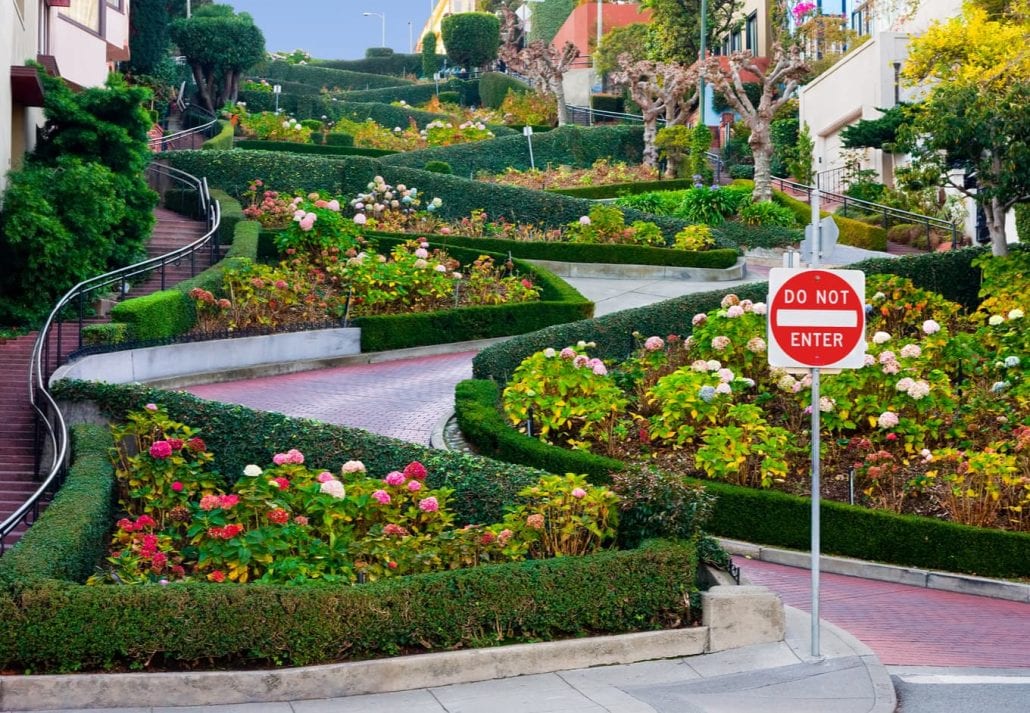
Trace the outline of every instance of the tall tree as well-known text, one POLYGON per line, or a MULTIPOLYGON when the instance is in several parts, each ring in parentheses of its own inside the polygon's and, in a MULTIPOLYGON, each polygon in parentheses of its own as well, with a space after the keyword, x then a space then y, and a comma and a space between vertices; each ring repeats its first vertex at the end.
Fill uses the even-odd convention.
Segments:
POLYGON ((701 70, 705 79, 712 84, 715 91, 721 92, 728 103, 752 131, 749 140, 755 164, 753 199, 757 202, 771 200, 772 194, 770 162, 774 147, 771 134, 771 126, 776 110, 790 99, 800 81, 810 72, 797 45, 786 49, 777 43, 773 48, 772 57, 764 67, 748 52, 735 52, 727 58, 711 57, 704 62, 701 70), (754 78, 761 87, 761 94, 757 104, 749 98, 745 85, 745 79, 750 81, 754 78))
POLYGON ((915 164, 934 169, 943 183, 973 198, 985 213, 994 255, 1005 255, 1008 251, 1005 232, 1005 213, 1018 203, 1030 201, 1030 115, 1025 108, 1030 104, 1030 0, 1010 0, 1004 14, 995 2, 986 9, 978 3, 966 3, 960 16, 938 24, 913 41, 902 77, 913 83, 932 83, 922 103, 911 109, 911 122, 901 127, 902 142, 912 153, 915 164), (956 173, 955 168, 965 169, 966 174, 975 174, 975 185, 956 173))
POLYGON ((520 50, 517 45, 517 38, 521 36, 521 22, 512 10, 506 7, 502 9, 503 22, 500 36, 505 39, 499 50, 499 57, 512 69, 526 76, 536 85, 543 88, 554 96, 557 106, 558 126, 568 124, 568 113, 565 99, 563 79, 571 64, 578 56, 579 50, 569 41, 560 50, 541 40, 534 40, 520 50))
POLYGON ((440 69, 443 57, 436 53, 437 41, 437 35, 431 31, 426 34, 422 39, 421 60, 423 77, 428 78, 432 78, 440 69))
POLYGON ((648 59, 649 45, 649 26, 645 23, 632 23, 624 26, 613 28, 602 36, 601 43, 595 54, 593 65, 596 72, 601 75, 610 73, 618 68, 618 58, 623 54, 628 54, 633 61, 648 59))
MULTIPOLYGON (((652 10, 651 59, 690 65, 699 59, 700 51, 701 17, 699 0, 643 0, 642 6, 652 10)), ((742 23, 738 11, 742 5, 741 0, 708 0, 707 47, 712 48, 715 42, 742 23)))
POLYGON ((236 14, 230 6, 214 4, 204 6, 194 11, 190 19, 177 19, 171 24, 171 37, 190 64, 203 106, 213 112, 226 103, 235 103, 238 93, 240 76, 244 71, 264 58, 265 48, 263 35, 248 13, 236 14))
POLYGON ((643 164, 657 168, 658 150, 655 143, 659 118, 665 118, 666 127, 685 123, 690 108, 697 100, 697 85, 698 75, 696 66, 641 60, 634 61, 627 53, 619 57, 620 69, 610 75, 611 81, 618 86, 627 88, 632 98, 641 108, 644 127, 644 141, 643 164))
POLYGON ((472 69, 482 67, 496 59, 500 42, 500 23, 495 15, 475 12, 449 15, 444 18, 441 27, 442 37, 448 57, 457 66, 472 69))
POLYGON ((167 0, 134 0, 129 18, 130 24, 130 52, 129 69, 134 74, 154 74, 159 64, 167 58, 170 44, 167 0))

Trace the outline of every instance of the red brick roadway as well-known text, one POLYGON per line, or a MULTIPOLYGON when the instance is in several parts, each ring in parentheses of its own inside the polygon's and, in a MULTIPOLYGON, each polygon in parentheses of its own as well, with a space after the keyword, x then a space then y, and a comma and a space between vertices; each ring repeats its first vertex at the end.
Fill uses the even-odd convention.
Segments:
MULTIPOLYGON (((886 665, 1030 668, 1030 605, 823 573, 821 580, 821 618, 844 628, 872 648, 886 665)), ((453 385, 471 375, 472 351, 300 373, 193 387, 187 390, 199 397, 355 427, 426 445, 433 426, 453 408, 453 385)), ((810 602, 810 571, 738 558, 746 577, 779 593, 786 604, 808 611, 810 602)))
MULTIPOLYGON (((1030 668, 1030 604, 974 596, 832 574, 822 573, 820 577, 820 618, 843 628, 873 649, 883 663, 889 665, 1002 668, 1030 668)), ((752 583, 766 586, 779 593, 785 604, 810 612, 810 571, 736 557, 735 561, 752 583)))

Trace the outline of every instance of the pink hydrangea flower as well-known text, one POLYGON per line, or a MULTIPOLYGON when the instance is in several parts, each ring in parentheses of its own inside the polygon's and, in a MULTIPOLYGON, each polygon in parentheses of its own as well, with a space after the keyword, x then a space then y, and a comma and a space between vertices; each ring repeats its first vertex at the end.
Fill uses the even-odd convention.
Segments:
POLYGON ((939 323, 932 319, 924 321, 922 325, 922 329, 925 334, 930 335, 934 334, 940 331, 941 327, 939 323))
POLYGON ((903 358, 917 358, 921 356, 921 348, 915 344, 907 344, 901 349, 900 353, 903 358))
POLYGON ((299 450, 295 449, 290 449, 286 454, 287 458, 287 462, 291 464, 303 464, 305 460, 303 454, 299 450))
POLYGON ((579 223, 582 225, 589 225, 591 224, 591 220, 589 216, 584 215, 579 218, 579 223))
POLYGON ((732 306, 739 304, 740 300, 738 296, 732 293, 724 296, 721 301, 721 306, 723 309, 727 309, 732 306))
POLYGON ((664 340, 657 336, 651 336, 646 339, 644 343, 644 348, 646 351, 653 352, 660 350, 665 346, 664 340))
POLYGON ((727 383, 732 381, 735 376, 732 370, 727 368, 723 368, 718 370, 717 375, 721 382, 727 383))
POLYGON ((608 373, 606 366, 599 360, 595 360, 591 368, 594 374, 600 376, 606 376, 608 373))
POLYGON ((392 499, 390 495, 384 490, 377 490, 372 493, 372 498, 379 502, 380 504, 385 505, 390 504, 392 499))
POLYGON ((695 360, 691 365, 691 370, 698 372, 708 372, 708 362, 704 360, 695 360))
POLYGON ((152 444, 149 450, 150 456, 161 461, 171 456, 173 450, 171 444, 163 440, 158 440, 152 444))
POLYGON ((767 346, 765 340, 759 337, 754 337, 748 341, 746 346, 748 350, 754 353, 761 353, 766 351, 767 346))
POLYGON ((576 354, 575 350, 570 347, 567 347, 562 349, 559 355, 562 359, 571 360, 575 358, 576 354))
POLYGON ((327 471, 322 471, 316 478, 317 482, 323 483, 336 479, 331 472, 327 471))
POLYGON ((900 391, 907 392, 915 382, 914 380, 908 377, 905 377, 898 381, 896 385, 896 390, 900 391))
POLYGON ((387 523, 383 529, 383 534, 391 536, 404 536, 408 534, 408 531, 403 527, 394 523, 387 523))
POLYGON ((734 305, 727 309, 726 317, 731 318, 738 318, 744 315, 744 309, 739 305, 734 305))
POLYGON ((334 199, 327 202, 326 208, 335 212, 339 212, 341 208, 338 199, 334 199))
POLYGON ((418 480, 410 480, 407 485, 407 489, 411 492, 417 492, 421 490, 423 486, 418 480))
POLYGON ((320 492, 331 496, 336 499, 343 499, 345 496, 345 488, 342 482, 334 479, 322 483, 320 487, 320 492))
POLYGON ((278 466, 283 465, 288 463, 288 457, 286 453, 276 453, 273 457, 273 463, 278 466))
POLYGON ((876 361, 874 356, 870 354, 864 354, 864 366, 870 366, 875 365, 876 361))
POLYGON ((878 424, 880 428, 887 429, 893 428, 897 426, 899 422, 899 418, 896 413, 889 411, 884 411, 878 418, 878 424))
POLYGON ((527 526, 536 530, 542 530, 544 527, 544 516, 541 514, 532 514, 527 517, 526 522, 527 526))
POLYGON ((575 499, 580 499, 584 498, 587 494, 585 490, 577 487, 578 488, 573 489, 571 493, 572 497, 577 498, 575 499))
POLYGON ((436 497, 430 496, 419 501, 418 506, 421 511, 426 512, 436 512, 439 508, 439 504, 436 497))
POLYGON ((729 338, 725 336, 717 336, 712 339, 712 348, 718 351, 722 351, 726 349, 730 346, 731 342, 729 338))
POLYGON ((753 304, 751 310, 754 314, 762 316, 767 313, 767 307, 765 303, 759 302, 753 304))
POLYGON ((170 485, 172 492, 182 492, 184 488, 183 483, 179 481, 175 481, 170 485))
POLYGON ((385 483, 392 486, 400 486, 404 484, 406 480, 405 476, 400 471, 392 471, 384 479, 385 483))
POLYGON ((575 368, 580 368, 588 364, 589 360, 588 356, 582 355, 577 355, 573 360, 573 364, 575 368))
POLYGON ((728 395, 732 393, 732 389, 730 385, 724 382, 720 382, 715 388, 715 393, 723 395, 728 395))
POLYGON ((429 254, 427 250, 422 248, 419 248, 414 251, 415 258, 425 259, 429 257, 429 254))
POLYGON ((314 219, 310 218, 307 215, 299 220, 299 226, 301 230, 307 232, 312 230, 315 222, 314 219))
POLYGON ((361 213, 357 213, 353 218, 353 222, 357 225, 365 225, 367 222, 367 218, 365 214, 361 213))
POLYGON ((422 463, 418 461, 413 461, 406 466, 403 471, 404 475, 409 478, 420 481, 424 481, 428 475, 428 471, 422 463))
POLYGON ((154 412, 158 410, 158 406, 153 403, 149 403, 144 406, 145 409, 149 411, 154 412))
POLYGON ((696 327, 702 324, 707 321, 707 314, 703 313, 699 313, 694 315, 692 319, 692 325, 696 327))
POLYGON ((718 371, 722 366, 721 362, 713 359, 706 362, 707 370, 710 371, 718 371))
POLYGON ((350 460, 343 464, 340 471, 344 474, 357 473, 363 473, 367 471, 362 461, 350 460))

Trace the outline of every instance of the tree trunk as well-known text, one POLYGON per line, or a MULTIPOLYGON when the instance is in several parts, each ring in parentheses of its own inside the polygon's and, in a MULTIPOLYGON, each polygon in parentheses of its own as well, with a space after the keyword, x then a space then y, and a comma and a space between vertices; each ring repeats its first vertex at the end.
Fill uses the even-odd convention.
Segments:
POLYGON ((1005 209, 995 197, 982 204, 991 240, 992 250, 992 256, 1008 256, 1008 246, 1005 233, 1005 209))
POLYGON ((642 163, 651 168, 657 168, 658 162, 658 151, 655 144, 657 131, 657 118, 653 112, 645 112, 643 117, 644 121, 643 126, 643 142, 644 146, 642 158, 642 163))
POLYGON ((209 110, 213 112, 212 102, 201 66, 195 62, 191 67, 200 97, 202 105, 209 110))
POLYGON ((752 196, 754 202, 770 201, 772 197, 771 174, 771 156, 774 148, 771 139, 768 124, 758 130, 752 125, 752 133, 749 142, 754 160, 754 190, 752 196))
POLYGON ((568 111, 566 106, 563 82, 560 75, 556 81, 549 81, 548 83, 556 99, 557 109, 558 127, 563 126, 569 123, 568 111))

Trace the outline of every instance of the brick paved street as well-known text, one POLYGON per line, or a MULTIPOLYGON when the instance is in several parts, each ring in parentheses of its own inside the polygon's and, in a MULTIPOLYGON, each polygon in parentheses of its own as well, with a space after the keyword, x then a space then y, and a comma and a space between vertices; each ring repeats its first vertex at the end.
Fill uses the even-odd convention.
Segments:
MULTIPOLYGON (((1009 668, 1030 668, 1030 604, 1020 603, 825 573, 821 573, 821 618, 845 629, 871 648, 885 665, 1009 668)), ((785 604, 810 611, 810 571, 736 557, 744 575, 754 583, 769 587, 781 595, 785 604)))
POLYGON ((453 409, 454 386, 460 381, 471 377, 471 361, 475 351, 333 368, 323 370, 190 387, 186 390, 201 398, 244 405, 256 409, 354 427, 428 446, 433 426, 453 409))

